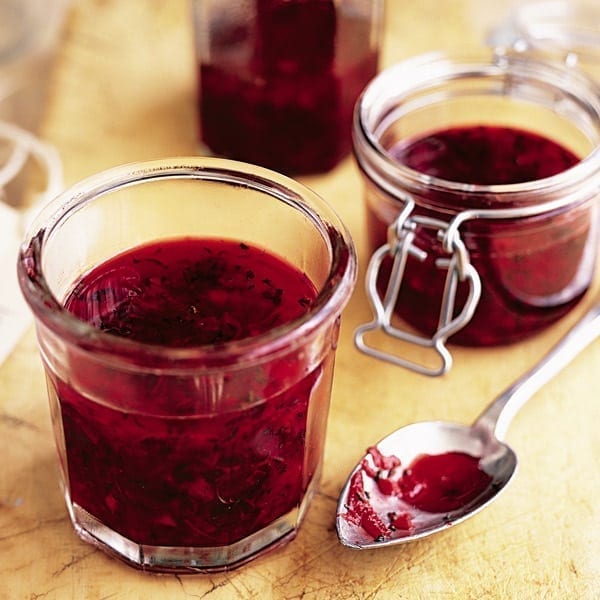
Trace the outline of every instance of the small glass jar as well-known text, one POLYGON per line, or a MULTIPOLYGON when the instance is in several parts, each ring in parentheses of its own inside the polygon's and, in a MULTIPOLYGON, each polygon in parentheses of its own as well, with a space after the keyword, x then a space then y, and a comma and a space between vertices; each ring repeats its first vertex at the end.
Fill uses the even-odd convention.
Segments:
MULTIPOLYGON (((452 362, 445 345, 446 338, 463 345, 486 346, 518 341, 546 327, 574 308, 593 280, 597 249, 597 205, 600 187, 600 95, 596 86, 579 72, 518 56, 489 52, 465 56, 423 55, 396 65, 379 74, 368 86, 357 104, 354 125, 355 157, 364 179, 369 246, 373 254, 368 275, 369 294, 375 311, 375 320, 357 331, 356 342, 363 351, 430 375, 443 374, 452 362), (474 126, 507 127, 552 139, 580 159, 575 165, 554 175, 531 181, 486 185, 444 179, 409 168, 391 153, 397 145, 444 129, 474 126), (365 342, 366 333, 377 328, 394 337, 434 348, 442 359, 441 367, 424 366, 386 351, 377 351, 365 342), (394 314, 416 329, 417 333, 394 325, 394 314)), ((519 148, 510 151, 518 163, 519 148)))
POLYGON ((219 0, 194 0, 193 4, 198 72, 198 111, 201 140, 216 154, 260 165, 285 173, 294 175, 329 171, 351 151, 351 124, 353 107, 360 92, 377 71, 382 22, 383 0, 237 0, 226 2, 219 0))
MULTIPOLYGON (((232 569, 293 538, 319 483, 340 314, 352 291, 357 271, 352 240, 337 216, 318 196, 294 181, 264 169, 221 159, 178 158, 122 166, 93 176, 55 198, 35 220, 20 252, 18 271, 22 291, 34 313, 38 342, 46 373, 51 412, 67 508, 76 531, 86 541, 142 570, 169 572, 196 572, 232 569), (170 346, 114 335, 75 316, 63 306, 81 276, 116 255, 145 243, 161 243, 172 239, 237 240, 241 249, 250 245, 283 258, 314 284, 317 297, 302 316, 243 338, 189 346, 170 346)), ((157 286, 170 277, 168 270, 143 280, 132 263, 120 271, 130 281, 121 292, 118 270, 91 296, 90 313, 147 315, 119 298, 137 294, 140 286, 157 286)), ((200 325, 186 316, 197 312, 193 305, 175 315, 165 314, 161 304, 150 313, 157 328, 200 325)), ((222 297, 230 287, 210 288, 214 264, 206 278, 187 266, 185 280, 222 297)), ((243 290, 260 286, 247 266, 236 271, 248 280, 243 290)), ((147 260, 160 264, 161 253, 147 260)))

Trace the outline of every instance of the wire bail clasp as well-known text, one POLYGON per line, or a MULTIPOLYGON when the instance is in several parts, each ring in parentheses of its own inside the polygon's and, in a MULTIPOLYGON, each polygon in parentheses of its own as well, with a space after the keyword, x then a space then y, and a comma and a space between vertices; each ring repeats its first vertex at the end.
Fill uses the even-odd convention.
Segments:
POLYGON ((481 295, 481 283, 479 275, 470 262, 468 252, 458 230, 461 219, 456 217, 451 223, 419 215, 411 215, 415 204, 413 200, 407 199, 402 211, 388 229, 388 242, 373 252, 366 275, 366 291, 374 313, 372 321, 357 328, 354 337, 356 347, 366 354, 425 375, 438 376, 447 372, 452 364, 452 357, 446 346, 447 339, 467 324, 473 315, 481 295), (422 262, 428 257, 428 252, 414 243, 418 227, 437 230, 437 236, 447 257, 436 258, 435 267, 447 271, 441 304, 437 330, 431 337, 421 336, 399 328, 392 324, 395 307, 400 294, 406 265, 409 258, 422 262), (442 360, 439 368, 433 368, 371 346, 365 340, 365 334, 379 329, 390 337, 423 347, 432 348, 442 360), (377 281, 383 261, 389 255, 393 260, 390 275, 385 294, 381 297, 377 288, 377 281), (456 294, 459 282, 466 282, 469 286, 469 293, 460 312, 454 318, 456 294))

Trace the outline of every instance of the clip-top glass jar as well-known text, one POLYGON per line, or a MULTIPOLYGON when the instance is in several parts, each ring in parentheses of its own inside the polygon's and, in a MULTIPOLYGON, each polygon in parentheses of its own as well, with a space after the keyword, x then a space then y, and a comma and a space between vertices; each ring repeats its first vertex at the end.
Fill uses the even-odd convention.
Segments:
POLYGON ((382 0, 193 0, 199 87, 198 102, 200 133, 203 142, 216 154, 268 167, 287 174, 302 174, 328 171, 351 152, 351 127, 353 107, 361 91, 377 71, 383 7, 382 0))
POLYGON ((449 370, 452 360, 445 344, 447 339, 463 345, 486 346, 518 341, 556 321, 575 306, 589 286, 594 274, 597 248, 597 204, 600 187, 600 92, 588 78, 571 70, 522 57, 486 52, 457 58, 433 54, 413 58, 385 70, 370 83, 357 103, 354 126, 355 155, 364 179, 369 243, 373 254, 367 275, 369 296, 375 312, 375 320, 357 329, 355 341, 362 351, 426 374, 439 375, 449 370), (374 330, 436 351, 436 365, 401 357, 395 350, 378 350, 366 337, 374 330), (419 332, 399 326, 397 316, 419 332))

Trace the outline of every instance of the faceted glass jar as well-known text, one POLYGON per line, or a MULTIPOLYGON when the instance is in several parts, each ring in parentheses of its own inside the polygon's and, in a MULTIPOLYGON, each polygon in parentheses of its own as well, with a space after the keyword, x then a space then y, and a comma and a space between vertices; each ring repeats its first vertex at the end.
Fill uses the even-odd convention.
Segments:
POLYGON ((95 175, 62 194, 38 216, 21 250, 18 271, 23 294, 33 310, 44 367, 67 507, 76 531, 85 540, 144 570, 192 572, 231 569, 294 537, 319 482, 340 316, 354 286, 357 265, 352 242, 340 220, 323 200, 298 183, 264 169, 227 160, 183 158, 128 165, 95 175), (177 347, 148 344, 108 333, 75 317, 62 306, 75 282, 95 266, 128 249, 147 242, 186 237, 229 239, 258 247, 289 262, 308 277, 318 291, 315 301, 303 316, 252 337, 210 345, 177 347))
MULTIPOLYGON (((481 297, 469 322, 451 337, 452 342, 478 346, 518 341, 548 326, 572 309, 586 292, 594 275, 598 242, 597 227, 600 186, 600 93, 588 78, 567 68, 530 60, 525 57, 490 53, 453 57, 436 54, 421 56, 389 68, 373 80, 358 102, 354 122, 355 155, 364 179, 368 235, 371 252, 385 244, 388 229, 408 203, 414 202, 413 214, 439 221, 443 224, 432 229, 415 225, 415 245, 428 254, 421 261, 409 256, 395 307, 396 315, 422 333, 433 336, 438 326, 446 275, 441 262, 450 258, 442 238, 452 222, 482 283, 481 297), (400 163, 389 151, 400 142, 449 128, 483 125, 514 128, 552 139, 581 159, 573 167, 547 178, 511 184, 487 185, 461 183, 423 174, 400 163)), ((378 279, 382 295, 389 276, 391 258, 384 261, 378 279)), ((457 314, 469 293, 459 282, 454 310, 457 314)), ((519 148, 513 148, 514 160, 519 161, 519 148)))
POLYGON ((216 154, 256 164, 294 175, 329 171, 351 151, 351 124, 353 107, 360 92, 377 71, 383 8, 383 0, 237 0, 193 0, 198 76, 198 113, 201 140, 216 154))

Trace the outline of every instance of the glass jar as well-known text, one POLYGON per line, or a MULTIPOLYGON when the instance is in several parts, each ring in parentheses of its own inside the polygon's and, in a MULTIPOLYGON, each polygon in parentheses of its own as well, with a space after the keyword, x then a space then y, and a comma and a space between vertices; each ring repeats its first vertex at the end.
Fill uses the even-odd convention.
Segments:
MULTIPOLYGON (((375 313, 374 321, 358 329, 355 340, 362 350, 420 372, 437 375, 447 372, 452 360, 444 342, 450 337, 457 344, 488 346, 518 341, 546 327, 574 308, 593 280, 597 249, 597 204, 600 185, 600 95, 594 84, 580 73, 520 56, 484 52, 476 55, 451 57, 435 54, 416 57, 385 70, 370 83, 357 104, 354 123, 355 156, 364 180, 369 245, 373 254, 368 275, 369 294, 375 313), (436 132, 464 128, 508 128, 555 143, 574 156, 576 164, 560 172, 536 180, 491 184, 455 181, 411 168, 393 154, 397 147, 436 132), (389 336, 433 349, 440 366, 425 365, 397 355, 394 351, 379 351, 365 338, 372 330, 383 330, 389 336), (407 330, 393 322, 398 316, 415 329, 407 330)), ((507 150, 511 164, 530 159, 515 146, 507 150)), ((479 164, 480 157, 471 156, 472 164, 479 164)))
POLYGON ((353 107, 360 92, 377 71, 383 7, 383 0, 239 0, 225 2, 218 0, 194 0, 193 4, 198 72, 198 111, 201 140, 216 154, 268 167, 284 173, 295 175, 328 171, 351 151, 351 124, 353 107))
MULTIPOLYGON (((197 572, 231 569, 293 538, 317 487, 320 475, 340 313, 350 296, 356 278, 356 260, 351 239, 337 216, 318 196, 296 182, 264 169, 226 160, 181 158, 122 166, 91 177, 59 196, 37 217, 21 250, 17 269, 22 291, 33 311, 45 372, 66 504, 75 529, 82 538, 134 566, 149 571, 197 572), (148 342, 112 334, 77 317, 64 307, 65 300, 83 289, 75 284, 95 266, 142 244, 192 238, 207 240, 237 240, 241 252, 252 246, 284 260, 314 284, 316 297, 301 316, 238 339, 183 346, 148 342)), ((139 315, 139 305, 126 302, 143 287, 159 286, 171 276, 171 268, 147 278, 137 274, 135 259, 127 268, 111 269, 111 278, 91 295, 90 313, 118 315, 139 315)), ((184 270, 186 286, 197 282, 215 305, 226 302, 233 283, 211 289, 212 274, 221 266, 209 262, 209 273, 202 279, 199 258, 184 270)), ((163 316, 162 308, 150 313, 155 327, 197 327, 196 308, 183 303, 183 312, 163 316)), ((261 287, 248 266, 237 270, 243 291, 261 287)), ((274 305, 287 292, 286 281, 272 295, 274 305)), ((159 254, 143 259, 160 267, 159 254)), ((230 300, 239 307, 246 291, 230 300)))

